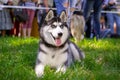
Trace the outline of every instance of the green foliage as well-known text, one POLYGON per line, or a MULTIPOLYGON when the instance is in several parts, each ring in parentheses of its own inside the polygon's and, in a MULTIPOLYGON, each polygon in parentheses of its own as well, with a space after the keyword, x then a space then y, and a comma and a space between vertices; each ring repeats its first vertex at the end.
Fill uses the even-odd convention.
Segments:
POLYGON ((45 73, 43 77, 39 78, 36 77, 34 70, 35 63, 38 49, 38 46, 39 40, 35 38, 21 38, 13 37, 15 38, 10 37, 6 37, 2 38, 1 36, 0 41, 0 80, 120 80, 120 40, 118 39, 104 39, 96 41, 97 40, 89 39, 85 39, 77 44, 85 53, 86 57, 81 63, 76 62, 75 64, 71 65, 71 67, 67 69, 67 71, 65 74, 61 73, 55 73, 55 71, 54 69, 50 69, 50 68, 48 65, 45 69, 45 73))

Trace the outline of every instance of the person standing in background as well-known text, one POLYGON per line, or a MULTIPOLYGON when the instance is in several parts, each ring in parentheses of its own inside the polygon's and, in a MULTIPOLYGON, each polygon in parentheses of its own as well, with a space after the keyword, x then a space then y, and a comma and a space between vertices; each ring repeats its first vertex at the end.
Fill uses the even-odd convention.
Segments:
POLYGON ((70 0, 70 3, 71 11, 77 10, 78 11, 83 11, 83 2, 86 0, 70 0))
POLYGON ((90 29, 89 25, 87 25, 87 23, 89 19, 91 12, 92 8, 93 10, 93 24, 94 22, 93 27, 96 38, 97 39, 101 38, 100 37, 100 18, 102 7, 103 1, 105 0, 86 0, 85 7, 84 6, 84 11, 83 12, 86 23, 86 29, 87 29, 85 34, 86 36, 86 37, 90 38, 91 31, 91 27, 90 29))
MULTIPOLYGON (((4 9, 6 8, 2 9, 4 8, 0 8, 0 27, 1 35, 4 36, 6 35, 6 31, 9 30, 11 30, 13 27, 12 21, 10 13, 10 10, 8 9, 4 9)), ((0 0, 0 5, 12 5, 13 3, 13 1, 11 0, 0 0)))
MULTIPOLYGON (((23 34, 23 36, 24 38, 29 37, 31 36, 31 32, 32 24, 34 17, 35 13, 35 9, 26 9, 28 14, 29 19, 24 23, 23 24, 23 28, 22 26, 23 30, 22 28, 23 34)), ((36 5, 37 0, 23 0, 24 2, 24 4, 22 4, 22 6, 33 7, 31 6, 35 7, 36 5)))
MULTIPOLYGON (((120 37, 120 14, 116 13, 106 13, 107 20, 107 24, 110 29, 111 37, 120 37), (114 22, 116 25, 116 32, 115 34, 114 27, 114 22)), ((117 1, 115 0, 104 0, 104 2, 103 6, 102 6, 104 10, 111 11, 118 11, 117 7, 116 3, 117 5, 117 1)))
POLYGON ((82 15, 83 15, 84 3, 85 0, 84 1, 82 0, 70 0, 69 4, 70 8, 70 12, 68 17, 70 18, 74 11, 75 12, 80 12, 81 14, 82 15))
MULTIPOLYGON (((50 10, 48 9, 41 9, 37 11, 37 19, 39 27, 41 27, 42 22, 44 18, 46 15, 46 13, 50 10)), ((36 6, 40 7, 51 8, 53 8, 53 0, 38 0, 38 5, 36 6)))
POLYGON ((60 15, 62 11, 66 11, 67 13, 66 9, 67 9, 69 4, 68 0, 54 0, 56 8, 57 8, 56 12, 58 16, 60 15))
MULTIPOLYGON (((18 36, 18 35, 20 31, 19 30, 20 27, 19 26, 20 23, 15 19, 14 12, 15 9, 12 9, 11 11, 13 22, 14 27, 11 31, 11 35, 14 36, 18 36)), ((13 6, 18 6, 19 0, 13 0, 13 6)))

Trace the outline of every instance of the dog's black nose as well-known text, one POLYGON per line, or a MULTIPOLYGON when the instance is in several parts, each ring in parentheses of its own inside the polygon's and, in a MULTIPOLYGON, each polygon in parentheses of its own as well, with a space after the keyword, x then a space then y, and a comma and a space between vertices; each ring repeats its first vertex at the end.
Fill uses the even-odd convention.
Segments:
POLYGON ((62 33, 58 33, 58 35, 60 38, 63 34, 62 33))

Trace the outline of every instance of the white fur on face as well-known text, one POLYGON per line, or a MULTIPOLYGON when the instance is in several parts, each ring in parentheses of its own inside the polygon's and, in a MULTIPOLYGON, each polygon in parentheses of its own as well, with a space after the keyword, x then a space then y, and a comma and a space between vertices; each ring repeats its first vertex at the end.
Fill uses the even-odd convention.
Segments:
POLYGON ((56 38, 59 37, 58 34, 59 33, 63 33, 62 28, 61 30, 60 26, 62 23, 55 22, 52 24, 56 26, 56 28, 53 28, 47 31, 49 32, 53 35, 52 36, 56 38))
POLYGON ((69 33, 67 27, 66 28, 63 24, 63 28, 61 28, 62 23, 60 22, 55 22, 52 24, 44 27, 42 31, 43 31, 43 34, 46 41, 48 43, 56 46, 55 39, 53 38, 58 38, 58 36, 61 40, 61 45, 65 43, 64 42, 68 39, 69 33), (58 34, 61 33, 63 34, 60 38, 58 34), (53 28, 52 25, 56 26, 53 28))

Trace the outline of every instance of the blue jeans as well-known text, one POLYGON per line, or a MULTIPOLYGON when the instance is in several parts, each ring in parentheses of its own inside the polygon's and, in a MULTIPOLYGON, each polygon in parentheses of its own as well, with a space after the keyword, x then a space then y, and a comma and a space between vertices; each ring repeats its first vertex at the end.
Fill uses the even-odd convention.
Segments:
MULTIPOLYGON (((86 0, 86 3, 84 9, 84 15, 86 23, 87 23, 88 20, 91 13, 92 8, 94 10, 93 15, 93 16, 94 26, 93 24, 95 35, 100 35, 100 17, 101 13, 100 13, 102 9, 102 6, 103 0, 86 0)), ((89 27, 89 26, 90 25, 86 26, 89 27)))
POLYGON ((116 30, 118 31, 116 31, 119 36, 120 34, 120 15, 119 15, 115 13, 116 14, 112 13, 108 13, 106 14, 107 18, 107 23, 111 30, 111 34, 114 34, 114 21, 116 24, 117 29, 116 30))
POLYGON ((64 0, 54 0, 56 8, 57 8, 57 15, 60 15, 63 10, 65 10, 65 7, 63 6, 64 0))
POLYGON ((103 29, 105 30, 101 30, 100 33, 100 38, 105 38, 110 37, 110 33, 111 35, 110 30, 111 29, 103 29))

